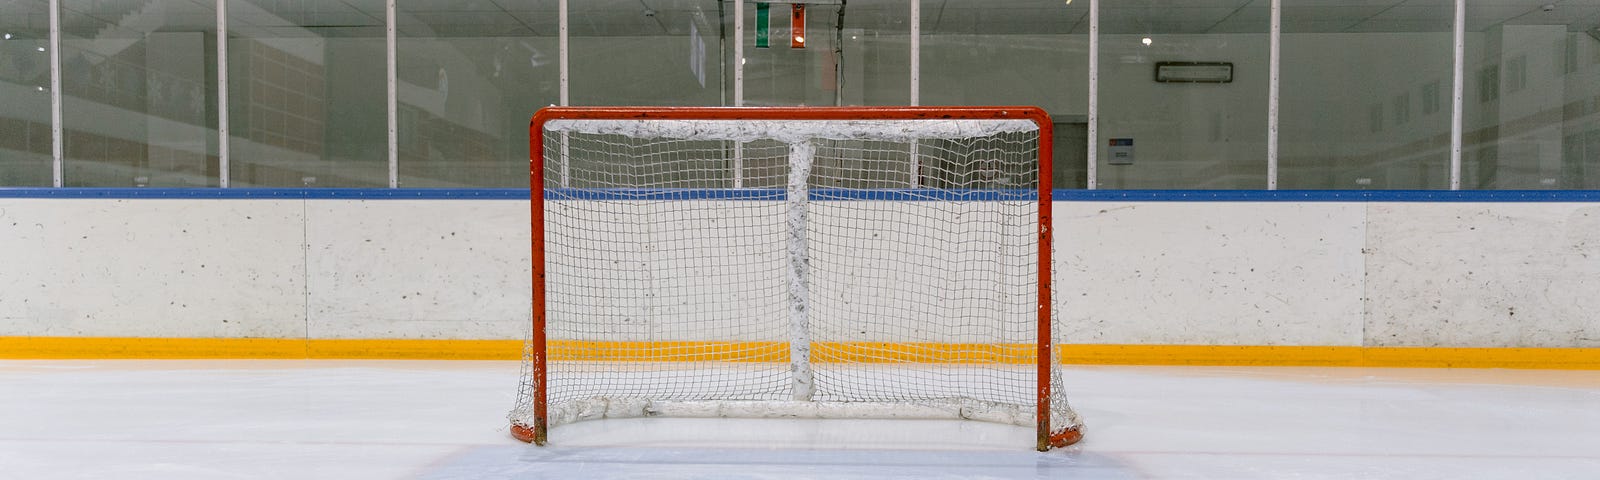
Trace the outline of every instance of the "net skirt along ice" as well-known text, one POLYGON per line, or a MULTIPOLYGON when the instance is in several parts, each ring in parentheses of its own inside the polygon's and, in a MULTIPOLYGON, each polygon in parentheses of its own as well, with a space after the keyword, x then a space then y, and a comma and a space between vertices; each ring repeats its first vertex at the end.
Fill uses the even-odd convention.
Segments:
POLYGON ((1078 441, 1082 427, 1060 384, 1050 286, 1049 118, 1037 109, 1022 107, 790 108, 773 109, 552 107, 537 114, 532 129, 534 307, 521 391, 510 421, 515 437, 543 444, 550 426, 588 419, 652 416, 790 418, 936 418, 977 420, 1036 427, 1041 450, 1078 441))

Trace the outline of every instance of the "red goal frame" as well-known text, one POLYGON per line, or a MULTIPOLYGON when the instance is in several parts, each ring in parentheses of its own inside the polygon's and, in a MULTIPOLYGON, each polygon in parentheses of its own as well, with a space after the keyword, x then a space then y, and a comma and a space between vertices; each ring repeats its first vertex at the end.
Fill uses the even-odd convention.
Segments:
POLYGON ((1051 252, 1053 124, 1048 114, 1038 107, 1024 106, 977 107, 973 106, 929 106, 925 107, 545 107, 532 116, 529 129, 530 155, 532 294, 532 333, 529 360, 532 364, 534 423, 532 427, 513 424, 511 430, 514 438, 544 446, 548 438, 547 391, 546 286, 544 172, 544 124, 549 121, 582 119, 599 120, 868 120, 1020 119, 1033 122, 1039 130, 1038 225, 1038 324, 1036 413, 1037 421, 1037 449, 1041 451, 1074 443, 1081 439, 1081 432, 1074 428, 1052 433, 1050 428, 1051 364, 1051 252))

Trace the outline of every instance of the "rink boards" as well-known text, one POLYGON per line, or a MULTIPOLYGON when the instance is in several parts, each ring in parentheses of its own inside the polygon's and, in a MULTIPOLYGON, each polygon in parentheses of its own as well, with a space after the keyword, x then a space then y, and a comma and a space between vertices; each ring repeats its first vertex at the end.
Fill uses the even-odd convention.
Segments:
MULTIPOLYGON (((1600 320, 1584 313, 1600 309, 1600 204, 1589 202, 1183 201, 1055 201, 1055 307, 1064 336, 1063 360, 1092 363, 1415 364, 1454 358, 1453 364, 1599 365, 1600 320)), ((0 200, 0 346, 0 356, 218 357, 517 358, 529 318, 528 202, 521 200, 428 200, 333 198, 108 199, 4 198, 0 200)))

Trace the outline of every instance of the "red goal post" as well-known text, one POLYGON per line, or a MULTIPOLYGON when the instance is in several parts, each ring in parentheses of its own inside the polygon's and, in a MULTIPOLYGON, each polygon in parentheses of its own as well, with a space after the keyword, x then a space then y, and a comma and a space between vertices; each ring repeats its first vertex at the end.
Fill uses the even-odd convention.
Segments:
MULTIPOLYGON (((548 269, 551 252, 547 251, 547 182, 547 135, 567 135, 546 132, 548 123, 559 121, 611 121, 634 122, 674 121, 799 122, 906 122, 914 130, 918 121, 1017 120, 1031 123, 1036 131, 1034 152, 1037 169, 1031 195, 1036 201, 1036 313, 1036 340, 1031 355, 1036 363, 1033 413, 1039 450, 1068 445, 1081 440, 1081 424, 1052 425, 1052 417, 1061 417, 1059 412, 1052 413, 1052 399, 1061 398, 1057 409, 1069 409, 1060 393, 1053 363, 1051 273, 1051 191, 1052 123, 1047 113, 1036 107, 1006 106, 1002 107, 769 107, 747 108, 707 107, 550 107, 540 110, 532 119, 530 127, 530 149, 532 297, 532 329, 528 345, 522 396, 531 396, 525 408, 532 417, 521 421, 514 411, 511 431, 517 439, 542 445, 548 440, 552 344, 547 335, 549 316, 548 269)), ((913 162, 912 186, 920 177, 913 162)), ((918 154, 912 146, 912 163, 918 154)))

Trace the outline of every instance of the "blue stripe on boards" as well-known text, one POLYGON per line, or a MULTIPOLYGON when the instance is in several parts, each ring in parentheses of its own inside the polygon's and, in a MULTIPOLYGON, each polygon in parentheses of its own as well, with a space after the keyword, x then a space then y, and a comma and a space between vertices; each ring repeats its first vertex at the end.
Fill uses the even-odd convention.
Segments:
POLYGON ((1421 202, 1468 203, 1472 202, 1493 203, 1549 202, 1600 202, 1600 190, 1468 190, 1458 191, 1436 190, 1178 190, 1053 190, 1052 195, 1054 201, 1136 201, 1159 202, 1421 202))
POLYGON ((434 189, 342 188, 98 188, 0 188, 0 198, 63 198, 86 199, 369 199, 376 200, 391 199, 516 200, 528 198, 529 190, 525 188, 434 189))

